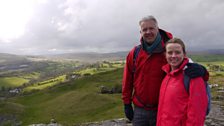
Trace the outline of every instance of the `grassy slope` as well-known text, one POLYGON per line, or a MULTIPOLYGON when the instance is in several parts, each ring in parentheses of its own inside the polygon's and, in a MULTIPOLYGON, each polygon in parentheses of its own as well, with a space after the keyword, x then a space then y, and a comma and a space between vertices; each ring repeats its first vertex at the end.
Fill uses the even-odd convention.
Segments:
POLYGON ((117 70, 98 74, 88 77, 73 81, 73 82, 62 84, 64 85, 59 85, 53 88, 41 91, 28 96, 14 98, 9 101, 14 103, 18 106, 20 106, 19 112, 14 111, 22 121, 24 125, 35 123, 47 123, 51 118, 55 118, 58 122, 65 125, 69 125, 77 123, 103 120, 107 119, 123 117, 123 108, 121 98, 121 94, 102 94, 98 93, 101 85, 110 86, 121 84, 122 74, 122 69, 117 70))

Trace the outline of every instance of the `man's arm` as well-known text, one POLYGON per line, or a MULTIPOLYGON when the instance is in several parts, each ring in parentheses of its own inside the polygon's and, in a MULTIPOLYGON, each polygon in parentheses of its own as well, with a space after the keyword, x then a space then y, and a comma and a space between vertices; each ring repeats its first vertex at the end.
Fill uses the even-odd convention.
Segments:
POLYGON ((130 53, 132 52, 130 52, 127 57, 126 59, 126 63, 124 69, 123 75, 122 86, 122 99, 124 104, 130 104, 132 101, 133 84, 132 65, 133 67, 132 58, 133 54, 130 53))
POLYGON ((133 118, 133 114, 132 101, 133 85, 133 75, 132 71, 133 61, 132 63, 133 56, 133 52, 131 51, 128 55, 126 59, 126 63, 124 69, 123 75, 122 88, 122 98, 124 105, 124 111, 127 118, 131 121, 133 118))

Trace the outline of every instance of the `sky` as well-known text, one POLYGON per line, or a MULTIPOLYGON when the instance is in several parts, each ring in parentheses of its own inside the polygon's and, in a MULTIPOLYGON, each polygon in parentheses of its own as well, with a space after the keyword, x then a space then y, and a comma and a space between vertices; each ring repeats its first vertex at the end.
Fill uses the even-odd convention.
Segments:
POLYGON ((193 1, 187 0, 106 0, 0 0, 0 53, 7 53, 23 55, 31 55, 54 54, 80 52, 93 52, 104 53, 122 51, 128 51, 139 44, 140 34, 140 28, 138 23, 141 18, 152 14, 158 21, 159 28, 163 29, 172 33, 174 37, 181 38, 185 43, 188 50, 219 49, 224 49, 224 27, 223 23, 224 19, 224 0, 195 0, 193 1))

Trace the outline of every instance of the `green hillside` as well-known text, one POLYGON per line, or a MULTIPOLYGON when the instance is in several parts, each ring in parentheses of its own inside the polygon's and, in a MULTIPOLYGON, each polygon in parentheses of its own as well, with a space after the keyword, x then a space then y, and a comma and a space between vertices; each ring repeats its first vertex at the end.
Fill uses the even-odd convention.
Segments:
POLYGON ((122 80, 122 75, 123 69, 121 68, 114 71, 107 72, 101 73, 91 76, 86 77, 70 82, 58 85, 52 88, 40 91, 29 95, 17 97, 12 98, 3 103, 0 102, 0 112, 5 115, 10 114, 17 115, 18 119, 22 121, 22 125, 32 124, 37 123, 47 123, 53 118, 59 123, 65 125, 70 125, 79 123, 97 121, 109 119, 116 118, 124 117, 123 112, 123 108, 121 98, 121 94, 100 94, 100 86, 113 87, 121 84, 122 80))
POLYGON ((224 55, 220 54, 190 54, 187 56, 193 59, 193 61, 198 62, 209 62, 220 61, 224 61, 224 55))

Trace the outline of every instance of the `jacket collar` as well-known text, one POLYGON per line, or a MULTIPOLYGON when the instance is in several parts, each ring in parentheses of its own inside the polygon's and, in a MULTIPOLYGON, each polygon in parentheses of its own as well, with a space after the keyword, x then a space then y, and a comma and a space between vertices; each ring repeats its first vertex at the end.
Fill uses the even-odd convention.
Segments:
POLYGON ((190 61, 189 60, 186 56, 183 60, 183 61, 179 68, 175 70, 171 71, 171 67, 170 64, 167 64, 162 67, 162 70, 166 72, 168 74, 174 75, 185 69, 186 64, 190 61))

